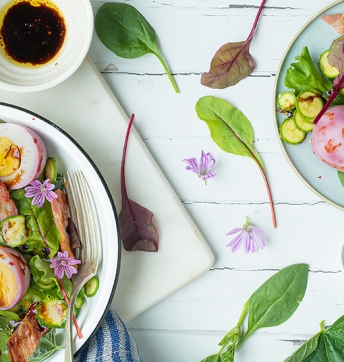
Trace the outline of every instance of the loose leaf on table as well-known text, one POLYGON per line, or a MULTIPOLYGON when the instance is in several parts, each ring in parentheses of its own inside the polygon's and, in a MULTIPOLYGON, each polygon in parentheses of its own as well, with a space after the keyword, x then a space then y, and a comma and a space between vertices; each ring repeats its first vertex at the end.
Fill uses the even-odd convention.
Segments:
POLYGON ((305 264, 297 264, 284 268, 278 273, 274 275, 269 279, 252 294, 248 302, 248 327, 244 339, 259 328, 277 326, 289 319, 298 307, 304 296, 307 287, 308 271, 308 266, 305 264))
POLYGON ((206 122, 210 130, 212 139, 223 151, 237 155, 249 157, 255 161, 259 168, 263 177, 268 194, 274 228, 277 225, 270 187, 264 165, 260 156, 253 146, 254 134, 252 126, 250 122, 242 112, 226 101, 222 99, 210 96, 206 96, 199 99, 196 105, 196 111, 199 118, 206 122))
MULTIPOLYGON (((260 328, 266 327, 277 326, 290 318, 298 307, 304 296, 306 290, 308 277, 308 264, 295 264, 287 267, 276 273, 271 277, 256 290, 245 304, 237 325, 228 332, 219 343, 221 348, 219 352, 204 359, 200 362, 234 362, 235 352, 253 332, 260 328), (248 319, 247 329, 245 333, 243 325, 246 319, 248 319)), ((287 362, 297 362, 295 360, 287 362)))
POLYGON ((344 353, 344 336, 343 332, 344 328, 344 316, 341 316, 333 325, 326 329, 323 322, 320 323, 321 330, 314 336, 303 344, 300 348, 284 361, 285 362, 342 362, 344 353))
POLYGON ((142 15, 141 13, 132 6, 127 4, 114 2, 109 2, 103 4, 99 9, 95 18, 95 29, 98 36, 102 43, 119 57, 131 59, 137 58, 149 53, 155 54, 162 64, 175 91, 179 92, 178 88, 172 76, 168 66, 163 57, 158 47, 156 33, 154 29, 142 15))
POLYGON ((211 62, 209 72, 202 74, 201 80, 201 84, 210 87, 210 88, 221 89, 234 85, 251 74, 254 68, 254 62, 250 54, 249 49, 262 11, 266 0, 263 0, 260 6, 250 33, 248 37, 245 41, 237 42, 229 42, 222 46, 215 54, 211 62))
MULTIPOLYGON (((125 165, 128 142, 130 132, 134 119, 134 115, 132 115, 128 127, 124 143, 121 168, 121 184, 122 206, 119 216, 119 220, 121 237, 124 249, 128 251, 133 251, 137 250, 154 252, 158 252, 159 235, 157 230, 152 221, 153 213, 149 210, 128 198, 125 174, 125 165)), ((139 186, 139 181, 137 178, 138 188, 139 186)))

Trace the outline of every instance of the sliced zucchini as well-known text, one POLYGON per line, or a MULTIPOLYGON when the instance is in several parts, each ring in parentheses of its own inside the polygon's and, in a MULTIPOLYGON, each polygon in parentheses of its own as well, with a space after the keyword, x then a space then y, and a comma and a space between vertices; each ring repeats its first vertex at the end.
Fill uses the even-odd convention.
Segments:
POLYGON ((91 297, 95 295, 97 292, 99 288, 99 280, 97 276, 93 276, 85 285, 85 293, 87 297, 91 297))
POLYGON ((294 109, 296 105, 296 96, 291 92, 287 91, 279 94, 277 101, 277 103, 278 107, 285 111, 290 111, 294 109))
POLYGON ((332 79, 336 78, 339 74, 339 73, 338 69, 334 67, 329 64, 328 59, 329 50, 325 50, 320 56, 319 61, 319 67, 321 71, 324 76, 330 79, 332 79))
POLYGON ((316 117, 323 107, 323 101, 320 93, 314 91, 309 90, 307 91, 302 92, 298 95, 296 105, 297 111, 299 111, 303 118, 310 120, 312 120, 316 117))
POLYGON ((292 144, 298 144, 302 143, 305 138, 306 134, 305 132, 296 127, 296 126, 295 122, 293 118, 287 118, 287 119, 283 121, 279 128, 279 131, 281 139, 286 142, 292 144))
POLYGON ((25 244, 28 238, 26 226, 26 221, 24 215, 14 215, 16 216, 11 216, 4 219, 0 224, 0 232, 5 243, 9 246, 13 248, 25 244))
POLYGON ((57 299, 58 300, 48 300, 41 303, 37 306, 37 317, 41 325, 50 328, 63 328, 65 325, 68 309, 65 301, 57 299))
POLYGON ((45 178, 47 179, 49 178, 52 184, 55 184, 57 177, 57 163, 55 157, 49 157, 47 160, 45 168, 45 178))
POLYGON ((302 131, 307 133, 312 131, 314 126, 312 122, 309 122, 307 121, 302 117, 298 111, 296 111, 293 116, 295 123, 296 127, 298 128, 302 131))

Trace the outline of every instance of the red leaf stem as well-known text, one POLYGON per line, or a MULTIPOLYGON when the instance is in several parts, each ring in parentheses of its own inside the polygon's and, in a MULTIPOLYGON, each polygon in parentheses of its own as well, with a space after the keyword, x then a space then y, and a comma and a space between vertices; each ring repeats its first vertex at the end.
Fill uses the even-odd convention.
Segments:
POLYGON ((264 6, 266 2, 266 0, 263 0, 256 15, 256 17, 250 33, 246 41, 247 42, 251 41, 252 39, 258 24, 259 19, 264 6))
POLYGON ((270 187, 267 176, 262 167, 259 164, 259 168, 262 174, 266 187, 268 195, 270 206, 271 213, 272 217, 272 220, 274 228, 277 228, 277 224, 275 212, 274 205, 272 197, 272 195, 270 187))
POLYGON ((344 83, 344 75, 342 75, 337 84, 333 88, 333 90, 330 96, 325 104, 319 113, 316 117, 313 122, 313 124, 317 124, 317 123, 322 116, 326 111, 332 102, 336 97, 342 88, 342 87, 344 83))
MULTIPOLYGON (((77 334, 79 338, 79 339, 83 338, 82 332, 79 326, 75 316, 73 312, 72 317, 73 321, 77 334)), ((60 288, 62 292, 67 305, 68 307, 69 305, 69 299, 66 292, 61 279, 59 278, 57 278, 58 282, 59 282, 60 288)))

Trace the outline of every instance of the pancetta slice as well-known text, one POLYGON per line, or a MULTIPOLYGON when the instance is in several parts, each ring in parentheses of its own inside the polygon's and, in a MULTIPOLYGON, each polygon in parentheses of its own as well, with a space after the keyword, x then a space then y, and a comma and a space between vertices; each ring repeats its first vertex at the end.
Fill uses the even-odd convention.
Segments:
POLYGON ((339 34, 344 35, 344 14, 332 14, 328 15, 323 15, 322 18, 325 22, 334 28, 339 34))

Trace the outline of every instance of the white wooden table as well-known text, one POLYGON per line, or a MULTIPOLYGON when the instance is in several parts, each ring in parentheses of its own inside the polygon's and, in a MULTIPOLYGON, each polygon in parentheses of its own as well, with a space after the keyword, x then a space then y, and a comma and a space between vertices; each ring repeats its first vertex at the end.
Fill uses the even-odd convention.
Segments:
MULTIPOLYGON (((257 331, 237 353, 236 362, 281 362, 294 351, 302 339, 307 339, 319 330, 319 324, 323 319, 329 325, 344 313, 344 279, 341 262, 341 252, 344 236, 344 216, 342 211, 327 204, 309 190, 291 169, 281 150, 274 128, 272 95, 277 68, 287 46, 305 22, 333 0, 267 0, 251 49, 256 65, 253 74, 235 86, 222 90, 212 90, 199 84, 201 73, 209 70, 209 63, 216 50, 228 41, 240 41, 246 39, 261 1, 191 0, 132 0, 126 2, 139 10, 156 30, 161 50, 170 67, 180 89, 180 95, 174 92, 158 60, 152 54, 132 61, 119 58, 103 46, 95 34, 89 54, 128 115, 135 113, 137 130, 215 254, 215 262, 210 271, 127 323, 145 362, 195 362, 218 351, 217 344, 225 333, 236 323, 244 303, 258 286, 279 269, 297 262, 308 263, 310 271, 306 296, 295 314, 281 326, 257 331), (273 194, 278 226, 273 229, 266 190, 257 166, 250 159, 224 153, 210 139, 208 128, 195 114, 195 105, 198 99, 206 95, 214 95, 225 99, 241 110, 252 122, 255 132, 255 147, 261 155, 266 166, 273 194), (242 226, 246 216, 264 231, 267 248, 253 254, 245 254, 242 250, 234 254, 225 245, 230 239, 225 234, 233 228, 242 226), (218 174, 206 186, 193 174, 184 170, 183 158, 198 157, 202 149, 214 155, 217 161, 214 171, 218 174)), ((95 13, 104 1, 93 0, 92 4, 95 13)))

